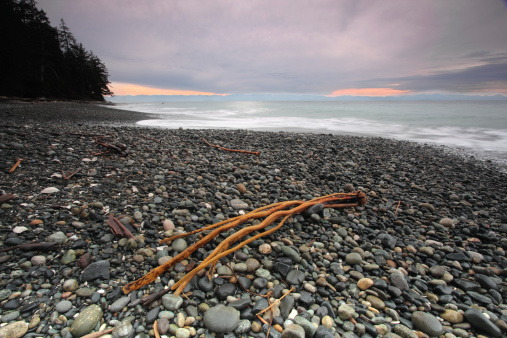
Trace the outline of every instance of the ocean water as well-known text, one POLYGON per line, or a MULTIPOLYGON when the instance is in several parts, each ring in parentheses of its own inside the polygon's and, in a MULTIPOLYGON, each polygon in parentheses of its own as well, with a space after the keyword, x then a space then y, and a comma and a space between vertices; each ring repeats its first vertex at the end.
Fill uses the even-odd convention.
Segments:
POLYGON ((159 115, 158 119, 139 120, 138 125, 165 128, 214 129, 245 129, 263 131, 307 132, 379 137, 448 146, 466 154, 477 156, 483 159, 496 161, 503 166, 507 165, 507 101, 436 101, 336 102, 187 102, 128 103, 116 104, 117 108, 159 115))

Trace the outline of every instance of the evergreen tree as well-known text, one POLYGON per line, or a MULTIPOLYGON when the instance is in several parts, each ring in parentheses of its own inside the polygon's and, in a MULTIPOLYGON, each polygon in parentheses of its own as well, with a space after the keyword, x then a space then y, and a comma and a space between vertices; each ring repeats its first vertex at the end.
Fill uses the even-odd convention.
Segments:
POLYGON ((113 95, 108 86, 109 82, 107 69, 102 61, 90 51, 86 50, 82 44, 78 43, 63 20, 58 29, 51 26, 45 12, 37 9, 35 0, 1 0, 0 5, 0 22, 1 40, 6 52, 0 53, 0 68, 4 76, 0 77, 0 95, 28 97, 38 97, 42 96, 61 99, 98 100, 103 100, 103 95, 113 95))

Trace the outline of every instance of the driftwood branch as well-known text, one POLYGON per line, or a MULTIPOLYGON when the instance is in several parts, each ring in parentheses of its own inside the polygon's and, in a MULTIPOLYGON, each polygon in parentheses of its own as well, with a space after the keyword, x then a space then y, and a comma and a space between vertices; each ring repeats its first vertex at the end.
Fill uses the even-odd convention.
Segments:
POLYGON ((208 226, 202 229, 181 235, 177 235, 167 239, 162 240, 161 243, 165 243, 184 236, 206 230, 215 229, 197 242, 180 253, 164 264, 152 270, 139 279, 123 287, 124 294, 126 294, 152 282, 163 273, 182 260, 187 258, 194 252, 208 243, 221 233, 229 230, 249 220, 266 217, 265 220, 258 224, 246 227, 233 233, 218 244, 214 251, 205 258, 198 266, 188 273, 174 285, 171 289, 176 290, 174 294, 177 296, 181 293, 190 280, 200 271, 211 265, 213 270, 216 263, 222 258, 238 250, 244 246, 259 238, 266 236, 280 229, 287 220, 294 215, 302 212, 312 206, 318 204, 322 204, 326 207, 349 207, 363 205, 366 203, 366 195, 360 191, 353 193, 338 193, 316 198, 309 201, 289 201, 277 203, 259 208, 246 214, 208 226), (282 218, 278 225, 266 231, 257 234, 231 248, 230 247, 244 237, 255 231, 260 231, 264 229, 279 218, 282 218))
POLYGON ((125 155, 124 151, 126 150, 126 146, 122 144, 120 145, 114 145, 106 142, 106 141, 99 137, 96 137, 95 140, 96 143, 107 148, 112 150, 122 155, 125 155))
POLYGON ((233 152, 245 153, 252 154, 258 156, 260 156, 260 152, 258 151, 250 151, 242 150, 230 149, 226 148, 216 145, 210 144, 207 140, 203 138, 204 142, 208 145, 222 150, 233 152))
POLYGON ((107 222, 111 229, 112 233, 121 237, 132 238, 136 240, 137 240, 133 234, 116 218, 112 216, 109 216, 109 218, 107 222))
POLYGON ((58 242, 35 242, 31 243, 25 243, 6 248, 0 249, 0 253, 1 252, 9 251, 17 249, 23 251, 45 251, 53 249, 53 247, 57 246, 58 242))

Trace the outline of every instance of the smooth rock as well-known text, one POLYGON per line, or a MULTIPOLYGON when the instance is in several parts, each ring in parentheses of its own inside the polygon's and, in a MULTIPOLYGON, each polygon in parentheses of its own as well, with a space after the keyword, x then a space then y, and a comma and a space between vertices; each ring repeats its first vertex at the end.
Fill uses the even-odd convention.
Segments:
POLYGON ((442 325, 438 319, 430 313, 420 311, 416 311, 412 313, 411 318, 412 322, 416 328, 430 336, 439 336, 443 333, 443 329, 442 325))
POLYGON ((66 300, 62 300, 55 305, 55 310, 60 313, 64 313, 70 310, 71 309, 73 305, 71 301, 66 300))
POLYGON ((402 290, 409 290, 409 287, 404 275, 401 271, 393 269, 391 272, 390 277, 391 284, 396 287, 402 290))
POLYGON ((28 330, 28 323, 27 323, 23 321, 19 321, 7 325, 0 328, 0 338, 18 338, 23 337, 28 330))
POLYGON ((48 236, 46 239, 47 242, 56 242, 61 244, 65 243, 68 239, 64 232, 58 231, 48 236))
POLYGON ((347 304, 343 304, 339 306, 338 311, 338 316, 339 316, 341 320, 347 320, 352 317, 355 313, 355 309, 351 306, 347 304))
POLYGON ((175 297, 174 294, 170 293, 172 294, 167 294, 162 297, 162 303, 165 308, 170 311, 175 311, 179 309, 183 303, 183 298, 179 297, 175 297))
POLYGON ((33 256, 30 260, 34 267, 35 266, 44 266, 46 262, 46 258, 45 256, 37 255, 38 256, 33 256))
POLYGON ((450 309, 446 309, 445 311, 439 314, 440 317, 445 320, 451 323, 451 324, 455 324, 463 322, 463 318, 464 319, 462 314, 454 310, 450 309))
POLYGON ((132 325, 130 321, 123 321, 114 327, 114 328, 111 334, 113 338, 131 338, 135 335, 135 330, 132 325))
POLYGON ((178 252, 181 252, 185 250, 188 246, 186 240, 182 238, 177 238, 172 244, 173 249, 178 252))
POLYGON ((350 265, 352 265, 361 264, 362 260, 362 258, 360 254, 355 252, 353 252, 346 255, 345 262, 350 265))
POLYGON ((73 322, 70 330, 71 334, 75 337, 80 337, 88 333, 90 333, 102 317, 103 313, 101 309, 98 305, 94 304, 87 307, 75 318, 73 322))
POLYGON ((295 269, 294 269, 290 271, 289 272, 286 277, 286 282, 290 285, 300 285, 305 279, 305 275, 303 271, 295 269))
POLYGON ((307 319, 301 316, 296 316, 294 319, 294 323, 301 326, 304 329, 306 338, 307 337, 313 337, 316 331, 317 331, 317 327, 311 322, 307 319))
POLYGON ((361 278, 357 283, 358 288, 362 290, 365 290, 373 286, 374 282, 372 279, 368 278, 361 278))
POLYGON ((234 331, 238 327, 240 320, 240 315, 239 311, 229 306, 224 306, 220 304, 216 306, 209 309, 204 315, 203 321, 205 326, 211 331, 217 333, 226 333, 234 331))
POLYGON ((281 248, 280 248, 284 255, 290 258, 293 262, 298 263, 301 259, 299 253, 294 249, 290 247, 286 246, 281 246, 281 248))
POLYGON ((77 290, 79 287, 77 280, 73 279, 68 279, 70 280, 66 280, 63 284, 63 290, 67 292, 71 292, 77 290))
POLYGON ((300 325, 296 324, 289 324, 282 333, 281 337, 284 338, 305 338, 305 330, 300 325))
POLYGON ((493 337, 500 337, 502 334, 501 330, 479 310, 474 308, 469 308, 465 313, 465 317, 468 323, 469 323, 476 329, 481 332, 483 332, 493 337))
POLYGON ((118 312, 119 312, 130 302, 130 298, 127 296, 123 296, 115 301, 114 303, 109 306, 109 311, 113 313, 118 312))
POLYGON ((231 207, 236 210, 239 210, 248 208, 248 204, 245 202, 239 199, 232 199, 230 202, 231 207))
POLYGON ((92 263, 86 267, 81 275, 80 279, 82 282, 89 281, 99 278, 106 280, 110 280, 110 263, 106 260, 96 262, 92 263))
POLYGON ((70 264, 76 261, 76 253, 74 250, 70 249, 71 250, 67 250, 60 260, 61 264, 66 265, 70 264))

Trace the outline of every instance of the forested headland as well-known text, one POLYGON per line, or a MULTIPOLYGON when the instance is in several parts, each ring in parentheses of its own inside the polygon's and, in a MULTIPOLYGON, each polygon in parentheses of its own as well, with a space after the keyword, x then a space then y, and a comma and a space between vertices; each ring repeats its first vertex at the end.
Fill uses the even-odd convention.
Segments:
POLYGON ((38 9, 34 0, 1 0, 0 5, 0 38, 2 49, 0 56, 0 96, 31 98, 40 98, 72 100, 93 100, 104 101, 104 95, 113 95, 108 86, 109 82, 108 78, 109 74, 105 65, 92 51, 86 50, 82 43, 77 42, 62 18, 59 27, 52 27, 48 18, 43 10, 38 9))

